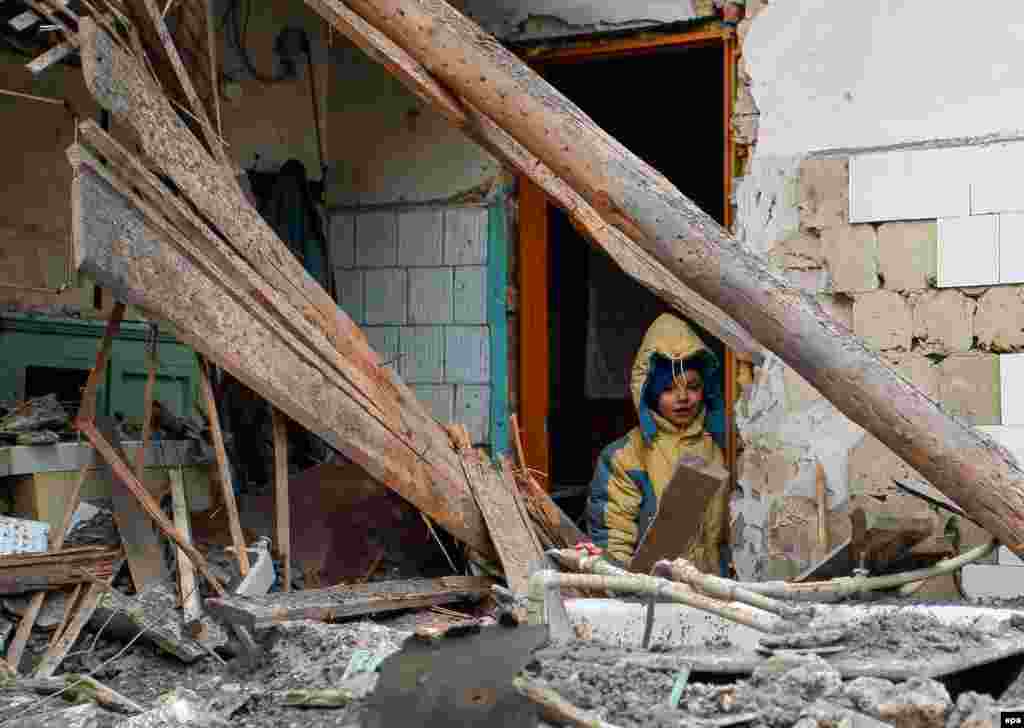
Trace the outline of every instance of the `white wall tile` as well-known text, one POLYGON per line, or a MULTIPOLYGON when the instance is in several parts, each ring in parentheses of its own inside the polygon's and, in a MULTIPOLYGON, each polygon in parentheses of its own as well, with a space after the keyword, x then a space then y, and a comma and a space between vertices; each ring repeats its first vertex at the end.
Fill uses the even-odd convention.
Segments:
POLYGON ((1024 143, 1012 142, 975 148, 974 155, 975 162, 971 180, 972 196, 971 209, 973 214, 1024 211, 1024 188, 1020 183, 1020 171, 1024 165, 1024 143))
POLYGON ((1024 426, 1016 425, 1003 425, 976 426, 976 429, 983 431, 994 439, 1006 448, 1024 463, 1024 426))
POLYGON ((487 247, 487 210, 480 208, 454 208, 445 211, 445 231, 444 235, 445 263, 451 265, 486 265, 487 247))
MULTIPOLYGON (((1001 409, 1002 415, 1001 419, 1003 426, 1013 426, 1024 425, 1024 354, 1004 354, 999 356, 1001 409)), ((1024 451, 1024 438, 1020 447, 1024 451)))
POLYGON ((445 362, 445 381, 457 384, 487 384, 490 379, 489 345, 488 328, 484 326, 451 326, 446 329, 445 362))
POLYGON ((353 321, 358 324, 365 323, 364 291, 363 284, 363 271, 359 270, 335 268, 335 281, 338 298, 338 304, 353 321))
POLYGON ((966 216, 970 211, 971 192, 970 182, 975 148, 954 147, 951 148, 879 152, 852 156, 850 160, 850 223, 966 216))
POLYGON ((368 269, 364 271, 365 303, 365 321, 369 325, 386 324, 398 325, 406 323, 407 309, 407 270, 392 268, 390 269, 368 269))
POLYGON ((398 213, 398 265, 403 266, 443 266, 443 224, 444 212, 440 209, 425 209, 398 213))
POLYGON ((334 267, 350 268, 355 266, 355 237, 354 215, 350 213, 338 213, 331 217, 329 229, 330 245, 330 264, 334 267))
POLYGON ((963 567, 962 572, 962 585, 965 592, 970 598, 1014 598, 1024 595, 1024 574, 1011 566, 1004 566, 984 564, 970 564, 963 567))
POLYGON ((474 444, 483 443, 489 441, 490 405, 490 388, 486 386, 457 386, 456 393, 454 419, 456 423, 465 425, 474 444))
POLYGON ((999 282, 1004 283, 1017 283, 1024 282, 1024 213, 1005 213, 999 215, 999 282))
POLYGON ((965 217, 940 218, 938 222, 938 287, 953 287, 989 285, 999 281, 998 241, 999 215, 977 215, 965 217))
POLYGON ((395 266, 397 262, 397 225, 395 213, 391 211, 361 213, 355 219, 356 251, 356 267, 382 267, 395 266))
POLYGON ((444 327, 438 326, 402 327, 400 344, 401 356, 401 371, 403 379, 410 384, 418 384, 441 383, 444 377, 445 337, 444 327))
POLYGON ((453 420, 454 392, 455 387, 451 385, 414 385, 412 388, 418 399, 425 404, 432 417, 444 425, 451 424, 453 420))
POLYGON ((487 268, 483 266, 457 267, 454 274, 453 313, 455 323, 482 324, 487 323, 487 268))
POLYGON ((409 291, 409 324, 443 324, 452 322, 453 300, 453 275, 451 267, 441 268, 412 268, 408 270, 410 284, 409 291))

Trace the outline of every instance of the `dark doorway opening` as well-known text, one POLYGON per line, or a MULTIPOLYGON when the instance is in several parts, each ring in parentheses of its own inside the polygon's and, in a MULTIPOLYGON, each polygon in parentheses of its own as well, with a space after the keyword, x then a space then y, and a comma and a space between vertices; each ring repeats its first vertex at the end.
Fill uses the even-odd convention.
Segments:
POLYGON ((25 400, 44 396, 52 393, 56 394, 58 401, 68 410, 72 417, 76 415, 89 374, 90 370, 39 366, 27 366, 25 372, 25 400))
MULTIPOLYGON (((634 427, 637 418, 628 385, 633 358, 648 325, 661 313, 673 310, 622 271, 602 252, 596 250, 573 228, 563 211, 548 205, 550 398, 548 426, 551 492, 574 519, 582 514, 594 465, 602 448, 634 427)), ((663 173, 680 191, 723 224, 724 220, 725 115, 722 95, 725 82, 724 48, 721 43, 696 47, 676 47, 634 54, 542 66, 543 75, 597 123, 639 157, 663 173)), ((724 345, 690 322, 720 359, 719 376, 724 375, 724 345)))

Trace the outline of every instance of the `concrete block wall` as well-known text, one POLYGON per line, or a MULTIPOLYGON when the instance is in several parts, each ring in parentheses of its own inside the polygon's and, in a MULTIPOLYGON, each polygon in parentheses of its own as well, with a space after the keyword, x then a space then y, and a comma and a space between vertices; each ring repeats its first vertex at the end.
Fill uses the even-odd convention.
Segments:
POLYGON ((443 206, 335 212, 330 221, 331 251, 340 306, 363 328, 371 345, 413 389, 439 422, 466 424, 475 444, 489 443, 491 382, 490 333, 487 317, 488 211, 485 207, 443 206))

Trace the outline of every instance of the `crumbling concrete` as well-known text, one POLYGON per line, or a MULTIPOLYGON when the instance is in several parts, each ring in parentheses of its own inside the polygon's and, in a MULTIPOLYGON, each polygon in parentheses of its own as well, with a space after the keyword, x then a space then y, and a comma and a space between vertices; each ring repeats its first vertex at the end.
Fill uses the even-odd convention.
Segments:
POLYGON ((951 289, 929 291, 913 298, 914 312, 913 335, 918 339, 923 350, 939 353, 968 352, 972 347, 974 335, 974 315, 977 308, 976 302, 958 290, 951 289))
POLYGON ((832 279, 833 291, 856 293, 876 290, 880 286, 879 279, 878 242, 875 228, 871 225, 840 225, 822 229, 821 237, 824 254, 832 279))
POLYGON ((825 159, 807 159, 801 162, 799 169, 799 202, 800 224, 804 229, 820 231, 829 228, 842 228, 848 224, 849 180, 849 169, 848 160, 844 158, 827 158, 825 159))
POLYGON ((855 333, 863 339, 866 345, 878 351, 894 349, 909 350, 911 343, 911 332, 913 321, 911 310, 905 299, 897 293, 887 290, 879 290, 856 296, 853 311, 855 333))
POLYGON ((993 352, 1009 352, 1021 350, 1024 346, 1024 288, 1016 286, 997 286, 989 289, 978 299, 974 324, 975 334, 981 347, 993 352))

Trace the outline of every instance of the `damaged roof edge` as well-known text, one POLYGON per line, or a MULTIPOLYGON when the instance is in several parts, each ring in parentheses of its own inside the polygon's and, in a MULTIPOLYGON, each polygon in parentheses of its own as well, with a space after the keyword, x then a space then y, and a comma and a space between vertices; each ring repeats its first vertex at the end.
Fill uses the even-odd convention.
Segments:
POLYGON ((691 21, 712 14, 713 10, 702 13, 694 6, 701 4, 693 0, 674 2, 622 3, 609 0, 599 1, 563 0, 464 0, 463 12, 497 37, 507 41, 517 42, 571 37, 618 30, 630 30, 691 21))

